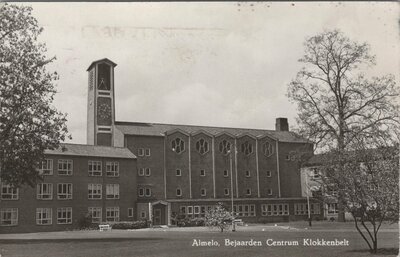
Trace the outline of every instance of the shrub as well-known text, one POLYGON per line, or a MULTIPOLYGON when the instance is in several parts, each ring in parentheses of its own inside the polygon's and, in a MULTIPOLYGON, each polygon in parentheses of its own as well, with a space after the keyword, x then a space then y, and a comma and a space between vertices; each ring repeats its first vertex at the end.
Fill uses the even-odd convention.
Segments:
POLYGON ((86 214, 81 216, 78 220, 77 224, 79 229, 87 229, 93 227, 92 220, 92 215, 91 217, 90 213, 86 213, 86 214))
POLYGON ((111 227, 114 229, 135 229, 146 228, 149 226, 149 222, 146 220, 138 220, 140 221, 126 222, 118 222, 111 224, 111 227))

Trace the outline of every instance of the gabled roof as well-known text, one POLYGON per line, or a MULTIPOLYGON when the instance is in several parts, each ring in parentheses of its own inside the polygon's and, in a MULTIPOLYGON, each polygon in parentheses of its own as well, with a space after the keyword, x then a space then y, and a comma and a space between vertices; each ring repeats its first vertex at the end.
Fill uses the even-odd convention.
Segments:
POLYGON ((89 71, 92 67, 94 65, 98 63, 105 62, 113 66, 114 67, 118 65, 107 58, 102 58, 104 59, 97 60, 92 62, 88 68, 87 71, 89 71))
POLYGON ((238 128, 216 127, 205 126, 185 125, 155 123, 126 122, 116 121, 115 124, 118 129, 125 135, 157 136, 163 136, 166 132, 171 130, 178 129, 185 132, 189 134, 194 133, 200 130, 204 131, 213 136, 216 136, 220 134, 225 133, 233 135, 237 135, 246 134, 256 137, 261 135, 265 135, 270 137, 275 138, 282 142, 307 143, 311 143, 311 142, 290 131, 282 131, 268 130, 256 129, 238 128))
POLYGON ((136 159, 136 156, 127 148, 118 147, 102 146, 87 145, 79 144, 61 144, 60 148, 52 150, 45 150, 45 154, 52 155, 80 156, 101 157, 117 158, 132 159, 136 159))

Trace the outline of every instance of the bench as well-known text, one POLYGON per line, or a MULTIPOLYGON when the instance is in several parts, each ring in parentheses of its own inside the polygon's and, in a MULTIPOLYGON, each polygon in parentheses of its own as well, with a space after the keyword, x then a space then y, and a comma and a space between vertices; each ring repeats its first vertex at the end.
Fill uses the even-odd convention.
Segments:
POLYGON ((244 226, 244 221, 243 223, 242 219, 236 219, 235 218, 234 223, 239 226, 244 226))
POLYGON ((99 230, 102 231, 107 230, 107 231, 111 230, 111 226, 108 224, 102 224, 104 225, 99 225, 99 230))

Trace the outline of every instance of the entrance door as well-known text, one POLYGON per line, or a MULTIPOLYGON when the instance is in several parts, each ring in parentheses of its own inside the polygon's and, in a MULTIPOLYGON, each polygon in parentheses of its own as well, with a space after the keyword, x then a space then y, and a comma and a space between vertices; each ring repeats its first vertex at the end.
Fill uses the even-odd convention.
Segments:
POLYGON ((154 210, 154 214, 153 218, 154 218, 153 224, 156 225, 161 225, 161 209, 157 208, 155 209, 154 210))
POLYGON ((153 205, 153 225, 166 225, 166 206, 162 204, 155 204, 157 205, 153 205))

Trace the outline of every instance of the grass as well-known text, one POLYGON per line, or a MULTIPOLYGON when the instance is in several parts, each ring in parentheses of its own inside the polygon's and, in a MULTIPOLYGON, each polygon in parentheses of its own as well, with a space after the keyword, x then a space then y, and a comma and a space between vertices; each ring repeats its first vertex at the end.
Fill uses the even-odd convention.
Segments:
POLYGON ((43 257, 66 256, 82 257, 121 256, 193 256, 197 257, 220 256, 234 257, 239 256, 314 256, 329 257, 338 256, 342 257, 353 256, 397 256, 399 235, 398 228, 394 225, 386 225, 380 234, 379 246, 381 249, 378 255, 371 255, 367 250, 367 246, 357 232, 351 229, 350 224, 337 223, 333 225, 315 222, 312 228, 308 228, 306 221, 296 223, 284 223, 277 226, 269 225, 251 225, 247 227, 239 227, 236 232, 229 231, 222 233, 204 228, 197 228, 145 229, 133 231, 114 230, 110 232, 88 231, 77 231, 42 233, 0 235, 0 253, 2 257, 15 256, 43 257), (305 238, 332 240, 336 239, 340 240, 345 239, 349 241, 349 246, 303 246, 301 241, 305 238), (259 240, 263 242, 263 246, 257 247, 246 246, 236 247, 223 246, 225 239, 236 240, 259 240), (293 241, 300 241, 300 246, 265 246, 266 239, 293 241), (219 242, 219 247, 206 246, 202 247, 192 246, 194 239, 198 240, 219 242))

